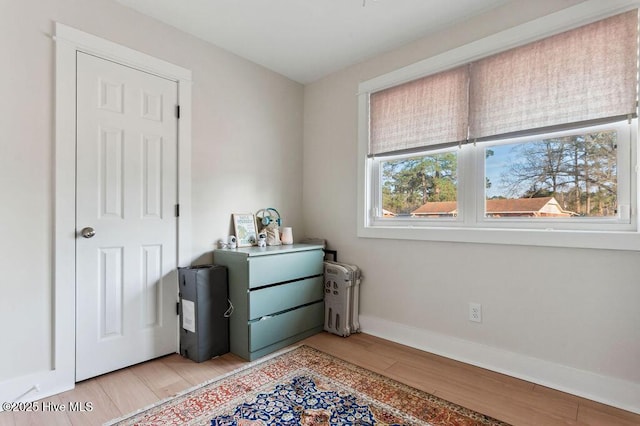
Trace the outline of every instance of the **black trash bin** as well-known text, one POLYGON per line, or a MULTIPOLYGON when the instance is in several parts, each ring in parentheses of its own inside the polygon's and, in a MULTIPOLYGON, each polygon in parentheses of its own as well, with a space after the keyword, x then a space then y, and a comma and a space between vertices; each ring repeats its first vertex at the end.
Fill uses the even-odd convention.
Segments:
POLYGON ((202 362, 212 358, 229 352, 229 316, 231 312, 228 291, 227 267, 219 265, 203 265, 191 267, 179 268, 180 326, 180 354, 197 362, 202 362))

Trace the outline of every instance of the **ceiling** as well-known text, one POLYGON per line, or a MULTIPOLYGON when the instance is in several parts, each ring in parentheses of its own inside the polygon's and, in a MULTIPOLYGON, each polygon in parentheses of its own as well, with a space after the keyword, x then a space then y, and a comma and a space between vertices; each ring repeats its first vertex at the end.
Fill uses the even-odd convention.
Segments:
POLYGON ((309 83, 341 69, 403 45, 441 29, 508 2, 510 0, 115 0, 123 4, 281 74, 300 83, 309 83))

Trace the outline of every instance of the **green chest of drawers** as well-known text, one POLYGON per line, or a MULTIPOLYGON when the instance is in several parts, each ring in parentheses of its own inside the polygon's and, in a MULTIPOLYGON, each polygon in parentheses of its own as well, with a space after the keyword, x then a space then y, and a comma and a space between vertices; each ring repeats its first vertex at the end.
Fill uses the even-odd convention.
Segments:
POLYGON ((214 263, 226 266, 228 270, 229 286, 229 298, 234 307, 234 311, 230 318, 230 351, 248 360, 253 360, 323 330, 324 320, 323 283, 322 277, 324 253, 321 246, 304 244, 295 244, 286 246, 256 247, 215 250, 214 255, 214 263))

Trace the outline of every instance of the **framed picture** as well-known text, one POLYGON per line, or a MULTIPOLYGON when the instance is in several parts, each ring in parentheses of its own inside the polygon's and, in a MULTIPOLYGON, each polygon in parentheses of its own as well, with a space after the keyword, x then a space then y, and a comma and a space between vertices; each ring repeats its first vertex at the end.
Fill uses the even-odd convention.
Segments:
POLYGON ((233 214, 233 220, 236 238, 238 247, 245 247, 254 245, 257 241, 257 229, 254 214, 233 214))

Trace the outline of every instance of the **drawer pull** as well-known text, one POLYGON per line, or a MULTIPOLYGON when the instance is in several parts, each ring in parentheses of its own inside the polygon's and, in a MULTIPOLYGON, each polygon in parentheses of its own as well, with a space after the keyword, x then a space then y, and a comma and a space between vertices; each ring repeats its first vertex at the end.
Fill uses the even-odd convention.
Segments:
POLYGON ((233 313, 235 308, 234 307, 230 299, 227 299, 229 304, 229 308, 225 311, 223 315, 226 318, 230 318, 233 313))

